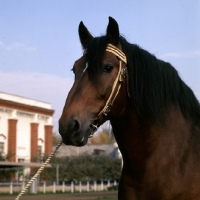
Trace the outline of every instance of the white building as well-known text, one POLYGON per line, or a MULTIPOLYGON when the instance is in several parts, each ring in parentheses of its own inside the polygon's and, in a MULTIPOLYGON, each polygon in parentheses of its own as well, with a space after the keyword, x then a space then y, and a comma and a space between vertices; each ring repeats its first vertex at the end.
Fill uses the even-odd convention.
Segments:
POLYGON ((52 116, 54 112, 51 108, 51 104, 19 96, 4 93, 0 92, 0 154, 3 155, 11 154, 12 156, 7 161, 14 162, 31 162, 34 158, 43 154, 49 155, 52 150, 52 116))

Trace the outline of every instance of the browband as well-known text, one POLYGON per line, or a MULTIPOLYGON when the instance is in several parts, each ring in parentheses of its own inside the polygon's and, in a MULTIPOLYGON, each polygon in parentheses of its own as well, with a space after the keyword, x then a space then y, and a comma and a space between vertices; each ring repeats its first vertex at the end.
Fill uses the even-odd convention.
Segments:
POLYGON ((106 51, 109 52, 113 53, 115 55, 122 61, 126 64, 127 64, 127 61, 126 56, 120 49, 113 45, 109 43, 106 48, 106 51))

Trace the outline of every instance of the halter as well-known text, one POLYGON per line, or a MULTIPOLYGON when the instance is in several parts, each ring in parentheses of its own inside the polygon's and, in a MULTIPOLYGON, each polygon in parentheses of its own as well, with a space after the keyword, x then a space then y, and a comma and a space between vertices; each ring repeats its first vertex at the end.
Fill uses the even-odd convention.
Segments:
MULTIPOLYGON (((111 93, 105 105, 101 111, 99 113, 90 126, 92 128, 92 132, 90 136, 91 137, 93 136, 94 132, 98 129, 100 121, 101 122, 104 116, 105 118, 111 110, 111 108, 118 94, 121 87, 121 85, 123 81, 126 77, 126 75, 128 79, 127 73, 127 69, 126 66, 122 66, 122 62, 124 62, 126 65, 127 63, 126 55, 118 48, 111 44, 108 44, 105 51, 113 53, 115 55, 116 55, 119 60, 119 70, 116 78, 113 84, 111 93)), ((128 91, 128 94, 130 97, 129 93, 128 91)))

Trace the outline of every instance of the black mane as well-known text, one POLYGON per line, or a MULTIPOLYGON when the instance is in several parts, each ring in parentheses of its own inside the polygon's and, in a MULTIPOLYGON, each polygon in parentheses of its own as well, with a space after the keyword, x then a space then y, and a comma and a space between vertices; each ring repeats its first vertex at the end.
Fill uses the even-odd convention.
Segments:
MULTIPOLYGON (((182 81, 177 72, 171 64, 158 59, 153 55, 136 45, 128 43, 123 37, 120 37, 120 42, 122 46, 123 51, 127 57, 127 65, 129 76, 129 88, 131 96, 131 103, 133 107, 136 111, 138 115, 141 119, 150 120, 148 119, 163 121, 167 112, 171 106, 179 106, 182 111, 183 115, 188 119, 196 123, 200 118, 200 107, 199 103, 191 89, 182 81)), ((97 37, 91 40, 88 46, 87 51, 88 70, 89 76, 93 79, 94 83, 97 79, 102 59, 105 52, 105 49, 108 42, 105 35, 101 37, 97 37)))
POLYGON ((87 54, 88 70, 89 76, 91 80, 95 83, 96 80, 98 80, 98 76, 101 65, 101 61, 104 55, 107 44, 108 43, 107 40, 105 36, 101 36, 103 37, 97 37, 92 39, 89 43, 87 49, 87 54))

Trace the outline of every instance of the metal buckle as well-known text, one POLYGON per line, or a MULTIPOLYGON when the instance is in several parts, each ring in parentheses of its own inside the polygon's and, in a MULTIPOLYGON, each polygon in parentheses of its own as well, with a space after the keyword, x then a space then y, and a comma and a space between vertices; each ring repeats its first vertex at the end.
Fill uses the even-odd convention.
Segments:
POLYGON ((90 139, 97 130, 98 128, 98 125, 92 124, 91 123, 90 128, 92 128, 92 131, 89 137, 90 139))
POLYGON ((109 104, 106 108, 103 114, 105 115, 103 116, 107 116, 111 109, 111 106, 113 105, 109 104))

